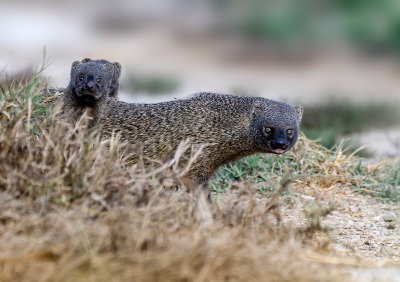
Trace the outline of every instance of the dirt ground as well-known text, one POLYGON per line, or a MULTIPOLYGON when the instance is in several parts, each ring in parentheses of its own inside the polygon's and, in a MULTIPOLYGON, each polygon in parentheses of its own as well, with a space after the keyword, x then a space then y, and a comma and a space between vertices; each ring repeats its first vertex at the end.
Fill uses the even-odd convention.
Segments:
MULTIPOLYGON (((293 188, 298 197, 294 206, 282 206, 282 213, 287 220, 298 221, 303 215, 298 212, 310 204, 327 206, 333 201, 335 209, 322 220, 321 225, 328 228, 328 238, 321 236, 321 240, 316 240, 315 244, 322 244, 329 242, 328 252, 342 258, 338 259, 326 257, 326 263, 337 264, 342 267, 347 266, 349 272, 359 281, 400 281, 400 230, 400 205, 382 201, 369 195, 362 195, 347 187, 335 186, 328 190, 317 187, 303 187, 293 188), (344 255, 348 259, 343 259, 344 255)), ((323 258, 311 258, 309 259, 324 260, 323 258)))
MULTIPOLYGON (((326 218, 322 220, 322 225, 329 228, 330 232, 330 239, 332 243, 332 249, 340 253, 352 254, 355 258, 366 259, 370 259, 376 261, 384 261, 396 263, 400 263, 400 223, 399 219, 400 205, 391 203, 385 203, 378 199, 373 197, 355 192, 346 187, 334 187, 327 191, 316 188, 302 189, 299 204, 305 206, 311 202, 326 205, 332 200, 335 205, 335 210, 330 213, 326 218)), ((294 218, 293 209, 286 208, 282 211, 290 219, 294 218)))
POLYGON ((299 227, 307 225, 307 219, 303 211, 312 206, 328 207, 333 202, 335 209, 321 220, 321 225, 326 231, 322 231, 313 240, 314 247, 318 252, 305 253, 304 258, 311 261, 326 264, 346 273, 355 281, 400 281, 400 205, 382 201, 369 195, 363 195, 347 187, 335 186, 329 189, 325 189, 318 187, 312 187, 294 184, 290 193, 290 201, 282 195, 280 210, 283 222, 299 227))

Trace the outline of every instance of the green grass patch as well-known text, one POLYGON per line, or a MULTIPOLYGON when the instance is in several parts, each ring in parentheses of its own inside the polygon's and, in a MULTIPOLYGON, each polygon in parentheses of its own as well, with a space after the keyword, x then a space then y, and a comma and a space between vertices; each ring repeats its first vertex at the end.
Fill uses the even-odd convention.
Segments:
POLYGON ((212 190, 218 194, 237 188, 244 183, 254 184, 256 189, 263 195, 276 190, 279 186, 283 178, 289 178, 299 185, 311 184, 316 185, 323 189, 328 189, 336 185, 341 185, 353 188, 355 192, 370 194, 383 200, 400 201, 400 162, 389 162, 385 164, 366 164, 365 160, 355 155, 353 151, 342 146, 336 146, 331 150, 302 137, 294 149, 286 154, 281 156, 266 154, 257 154, 223 166, 216 172, 214 180, 210 182, 212 190))

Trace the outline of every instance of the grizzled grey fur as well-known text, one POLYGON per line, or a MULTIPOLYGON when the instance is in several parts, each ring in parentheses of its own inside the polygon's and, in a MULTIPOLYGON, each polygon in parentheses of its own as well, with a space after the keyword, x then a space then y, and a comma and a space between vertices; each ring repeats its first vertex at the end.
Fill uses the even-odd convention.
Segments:
POLYGON ((119 133, 123 140, 137 147, 132 151, 135 162, 141 157, 145 159, 164 161, 171 157, 181 141, 188 139, 195 145, 207 144, 186 176, 204 187, 208 187, 208 181, 218 167, 224 164, 255 153, 267 153, 282 154, 294 146, 298 137, 299 127, 303 111, 301 107, 293 107, 287 104, 262 98, 242 97, 209 93, 200 93, 190 98, 154 104, 144 104, 128 103, 108 98, 95 100, 95 106, 96 120, 99 132, 104 136, 109 137, 114 133, 119 133))
POLYGON ((89 117, 93 118, 91 125, 96 123, 95 117, 99 116, 101 113, 96 113, 97 105, 104 104, 105 100, 109 98, 116 99, 118 98, 119 79, 121 71, 121 67, 119 63, 116 62, 112 63, 105 60, 92 60, 87 58, 80 61, 76 61, 72 64, 69 84, 64 91, 62 112, 67 116, 69 121, 74 122, 78 120, 86 110, 89 117))

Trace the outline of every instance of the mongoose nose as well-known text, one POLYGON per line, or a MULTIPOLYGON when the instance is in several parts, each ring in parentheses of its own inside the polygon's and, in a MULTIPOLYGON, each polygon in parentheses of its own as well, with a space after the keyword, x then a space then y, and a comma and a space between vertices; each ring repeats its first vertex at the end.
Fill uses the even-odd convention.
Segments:
POLYGON ((271 141, 271 148, 275 150, 276 149, 283 149, 283 150, 287 148, 288 146, 287 142, 284 140, 273 140, 275 141, 271 141))
POLYGON ((89 81, 86 85, 86 88, 92 91, 96 90, 95 89, 95 83, 93 81, 89 81))

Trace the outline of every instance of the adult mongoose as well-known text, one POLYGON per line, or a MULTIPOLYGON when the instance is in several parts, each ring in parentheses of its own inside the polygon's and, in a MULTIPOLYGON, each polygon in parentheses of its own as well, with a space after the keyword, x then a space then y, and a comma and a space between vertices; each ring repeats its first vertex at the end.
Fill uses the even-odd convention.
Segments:
POLYGON ((243 97, 210 93, 199 93, 190 98, 160 103, 148 104, 128 103, 105 97, 99 97, 93 101, 96 123, 96 127, 101 135, 108 137, 119 133, 122 139, 135 147, 131 151, 134 161, 141 159, 157 161, 166 161, 171 157, 182 140, 190 140, 191 144, 198 145, 205 144, 201 154, 192 165, 186 176, 198 184, 207 187, 210 178, 219 166, 254 153, 267 153, 282 154, 291 148, 296 142, 303 111, 301 106, 293 107, 288 104, 267 99, 251 97, 243 97))
POLYGON ((119 78, 121 71, 121 65, 116 62, 112 63, 106 60, 94 60, 86 58, 81 61, 77 61, 73 62, 71 69, 69 85, 64 89, 51 89, 48 91, 53 98, 52 104, 62 100, 62 114, 72 123, 76 122, 84 113, 92 119, 88 125, 92 125, 96 123, 95 118, 99 115, 95 112, 97 108, 94 103, 100 103, 107 98, 118 99, 119 78))

